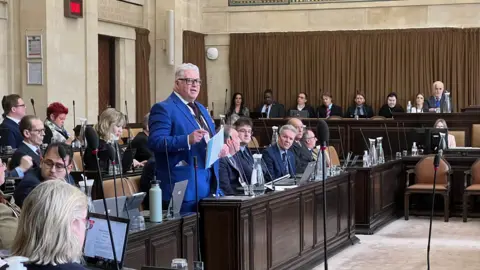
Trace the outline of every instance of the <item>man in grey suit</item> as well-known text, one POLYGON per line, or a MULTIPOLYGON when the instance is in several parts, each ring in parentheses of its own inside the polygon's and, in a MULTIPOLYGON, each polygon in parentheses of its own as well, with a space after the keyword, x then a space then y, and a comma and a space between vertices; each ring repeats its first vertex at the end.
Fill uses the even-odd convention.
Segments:
POLYGON ((309 162, 313 161, 313 157, 309 149, 303 144, 301 142, 303 136, 304 128, 303 122, 297 118, 291 118, 286 124, 291 125, 297 129, 297 133, 294 141, 292 145, 291 149, 295 156, 296 172, 300 174, 304 172, 309 162))
MULTIPOLYGON (((440 81, 437 81, 433 83, 432 88, 432 94, 427 101, 428 107, 430 112, 434 112, 439 107, 442 111, 445 106, 446 106, 445 99, 444 83, 440 81)), ((453 112, 452 100, 450 95, 450 105, 453 112)))

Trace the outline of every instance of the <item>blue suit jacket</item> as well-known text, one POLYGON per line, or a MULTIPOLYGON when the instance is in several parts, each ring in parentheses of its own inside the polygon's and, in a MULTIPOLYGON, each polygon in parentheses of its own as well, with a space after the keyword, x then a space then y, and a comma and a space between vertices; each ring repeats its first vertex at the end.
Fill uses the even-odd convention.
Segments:
MULTIPOLYGON (((267 168, 274 179, 269 179, 268 173, 266 177, 269 181, 273 180, 288 174, 283 162, 278 146, 276 144, 270 146, 262 152, 262 157, 266 164, 267 168)), ((291 177, 295 177, 295 157, 292 151, 288 149, 287 154, 287 158, 289 162, 290 169, 293 174, 291 177)))
MULTIPOLYGON (((220 187, 222 191, 223 191, 225 195, 230 195, 243 194, 243 192, 238 192, 237 188, 242 186, 239 179, 240 175, 245 178, 246 178, 246 174, 245 170, 242 166, 241 159, 238 153, 233 156, 235 161, 238 168, 234 167, 230 160, 226 157, 220 159, 219 164, 220 187)), ((250 178, 245 179, 246 184, 249 184, 250 178)), ((250 174, 251 176, 251 169, 250 174)))
MULTIPOLYGON (((184 180, 188 180, 187 188, 181 210, 183 212, 189 212, 195 210, 196 200, 194 177, 193 157, 197 156, 198 194, 198 200, 209 196, 212 192, 221 196, 219 186, 218 179, 219 162, 215 162, 211 169, 206 169, 206 149, 207 145, 204 140, 189 147, 188 142, 188 135, 200 128, 198 124, 185 104, 173 92, 166 100, 155 104, 150 111, 149 122, 150 133, 148 143, 150 148, 155 155, 157 180, 161 181, 162 196, 163 200, 170 200, 174 184, 184 180), (169 179, 169 171, 171 175, 171 179, 169 179), (171 180, 172 186, 169 185, 171 180)), ((195 103, 212 133, 215 134, 215 127, 212 119, 204 106, 197 102, 195 103)))
POLYGON ((0 128, 4 128, 9 130, 8 134, 8 138, 6 143, 14 149, 18 148, 18 146, 22 143, 23 139, 23 137, 20 132, 19 127, 19 125, 12 120, 6 117, 5 117, 1 125, 0 124, 0 128))

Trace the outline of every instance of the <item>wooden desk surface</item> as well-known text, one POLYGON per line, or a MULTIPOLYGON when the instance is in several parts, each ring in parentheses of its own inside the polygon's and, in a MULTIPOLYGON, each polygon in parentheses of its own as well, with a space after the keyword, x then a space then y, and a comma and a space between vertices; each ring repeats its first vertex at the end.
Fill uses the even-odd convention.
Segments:
MULTIPOLYGON (((228 197, 216 199, 212 198, 202 200, 200 204, 203 232, 203 255, 205 263, 205 269, 213 270, 268 269, 306 269, 323 261, 323 195, 322 182, 311 182, 305 185, 285 191, 274 192, 255 197, 228 197)), ((332 254, 355 242, 354 201, 355 171, 351 171, 328 179, 326 183, 327 195, 327 231, 328 255, 332 254)))

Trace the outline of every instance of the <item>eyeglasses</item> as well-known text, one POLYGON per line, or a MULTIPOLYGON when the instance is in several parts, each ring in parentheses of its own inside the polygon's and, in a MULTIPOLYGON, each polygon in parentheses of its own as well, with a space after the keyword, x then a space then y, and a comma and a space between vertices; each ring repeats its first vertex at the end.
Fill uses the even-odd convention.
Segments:
POLYGON ((17 104, 19 105, 15 105, 14 107, 26 107, 26 104, 17 104))
POLYGON ((30 131, 32 132, 45 133, 45 129, 31 129, 30 131))
POLYGON ((45 160, 41 163, 48 169, 52 169, 54 166, 57 171, 60 170, 64 170, 64 164, 62 163, 56 163, 51 160, 47 159, 48 160, 45 160))
POLYGON ((253 134, 253 131, 252 130, 244 129, 240 129, 236 131, 239 133, 253 134))
POLYGON ((183 81, 188 85, 197 84, 195 85, 200 85, 202 84, 202 80, 200 79, 183 78, 177 80, 183 81))
POLYGON ((88 230, 93 228, 94 222, 95 221, 91 220, 87 217, 88 218, 83 218, 80 220, 84 221, 85 225, 85 229, 88 230))

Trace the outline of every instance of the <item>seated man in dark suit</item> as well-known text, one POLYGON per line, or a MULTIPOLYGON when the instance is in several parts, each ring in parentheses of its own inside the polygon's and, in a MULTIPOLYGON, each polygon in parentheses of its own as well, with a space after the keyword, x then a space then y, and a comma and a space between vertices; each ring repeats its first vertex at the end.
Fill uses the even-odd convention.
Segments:
POLYGON ((297 129, 297 133, 294 141, 290 150, 295 154, 296 173, 302 174, 305 170, 309 162, 313 161, 312 154, 301 142, 303 135, 304 127, 303 123, 300 119, 296 118, 291 118, 286 124, 291 125, 297 129))
POLYGON ((131 147, 136 150, 135 156, 134 158, 139 162, 143 162, 148 160, 152 157, 152 153, 148 147, 148 141, 149 129, 148 124, 149 118, 149 114, 148 114, 144 116, 143 123, 143 131, 138 133, 135 137, 131 143, 131 147))
MULTIPOLYGON (((444 83, 440 81, 437 81, 433 83, 432 88, 432 94, 427 101, 427 104, 429 108, 429 111, 434 112, 436 111, 436 108, 440 108, 441 113, 445 110, 446 105, 446 101, 444 87, 444 83)), ((450 95, 450 103, 451 109, 453 112, 452 100, 450 95)))
POLYGON ((291 125, 285 125, 280 128, 278 141, 277 144, 272 145, 265 149, 262 155, 263 160, 264 160, 268 170, 271 174, 271 178, 269 175, 265 176, 268 181, 274 180, 287 174, 291 174, 291 177, 295 177, 296 170, 295 163, 295 157, 292 151, 289 150, 294 142, 297 132, 296 128, 291 125), (274 179, 267 179, 272 178, 274 179))
POLYGON ((404 110, 402 106, 398 104, 397 103, 397 97, 396 93, 392 92, 387 97, 387 103, 382 106, 379 111, 379 116, 382 116, 386 118, 392 118, 394 112, 404 112, 404 110))
POLYGON ((3 115, 4 119, 0 127, 2 130, 1 134, 4 136, 7 135, 6 139, 2 139, 2 146, 11 146, 14 150, 18 147, 23 140, 22 136, 19 129, 19 123, 20 121, 26 113, 26 106, 24 102, 20 96, 15 94, 11 94, 13 95, 4 96, 2 100, 2 106, 4 111, 3 115))
POLYGON ((240 139, 237 131, 233 127, 229 126, 224 126, 224 142, 228 147, 229 152, 227 156, 220 159, 219 166, 219 171, 220 187, 226 196, 227 195, 244 194, 241 192, 237 191, 237 187, 246 187, 248 184, 250 179, 246 179, 246 176, 242 167, 242 164, 238 155, 240 148, 240 139))
MULTIPOLYGON (((45 132, 45 128, 43 123, 40 119, 32 115, 28 115, 23 117, 20 123, 19 127, 24 139, 22 143, 18 147, 13 155, 9 165, 9 169, 10 171, 20 166, 21 160, 23 156, 30 156, 32 160, 33 167, 39 167, 40 165, 41 151, 40 146, 42 145, 45 132)), ((18 173, 20 178, 23 177, 23 172, 16 169, 17 173, 18 173)))
POLYGON ((342 107, 339 106, 335 104, 333 104, 332 100, 333 98, 331 94, 327 92, 326 92, 322 94, 322 100, 323 104, 322 105, 318 107, 317 114, 316 116, 319 118, 328 118, 332 116, 338 116, 342 117, 343 116, 343 112, 342 107))
POLYGON ((260 105, 257 110, 257 111, 262 113, 266 115, 266 118, 283 118, 285 115, 285 109, 284 105, 277 103, 274 102, 273 95, 273 91, 270 89, 268 89, 264 91, 264 104, 260 105))
POLYGON ((49 180, 64 180, 70 184, 75 185, 73 178, 69 175, 72 168, 73 152, 71 148, 64 143, 53 143, 49 145, 41 162, 40 167, 33 168, 28 171, 27 172, 24 177, 19 183, 14 192, 14 198, 17 205, 21 207, 24 200, 32 190, 42 182, 49 180), (61 158, 58 151, 59 147, 63 147, 66 154, 65 161, 61 158))

